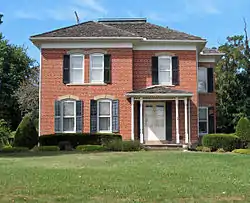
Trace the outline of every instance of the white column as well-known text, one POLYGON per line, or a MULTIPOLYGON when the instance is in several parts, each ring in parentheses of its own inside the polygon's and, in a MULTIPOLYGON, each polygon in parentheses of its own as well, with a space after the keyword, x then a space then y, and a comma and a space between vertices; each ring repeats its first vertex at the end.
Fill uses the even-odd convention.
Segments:
POLYGON ((143 143, 144 142, 143 131, 143 100, 144 99, 140 98, 140 143, 143 143))
POLYGON ((134 97, 131 97, 131 140, 134 140, 134 97))
POLYGON ((189 138, 188 131, 188 118, 187 109, 188 111, 187 102, 187 98, 185 98, 184 101, 185 117, 185 143, 188 144, 189 143, 189 139, 187 138, 189 138))
POLYGON ((178 106, 178 100, 177 96, 175 100, 176 106, 176 143, 179 144, 180 143, 179 136, 180 138, 179 131, 179 113, 178 109, 179 111, 178 106))

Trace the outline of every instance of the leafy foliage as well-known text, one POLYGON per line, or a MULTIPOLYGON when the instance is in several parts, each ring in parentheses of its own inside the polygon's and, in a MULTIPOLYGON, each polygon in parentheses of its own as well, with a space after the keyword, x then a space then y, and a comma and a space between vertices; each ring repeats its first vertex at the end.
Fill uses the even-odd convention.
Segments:
POLYGON ((82 151, 86 152, 84 151, 88 152, 89 150, 89 152, 94 151, 105 151, 105 147, 101 145, 80 145, 76 147, 77 152, 78 151, 82 151))
POLYGON ((233 153, 246 154, 250 155, 250 149, 236 149, 232 151, 233 153))
POLYGON ((27 147, 30 149, 34 147, 38 142, 38 134, 35 127, 30 115, 31 114, 27 114, 23 119, 19 125, 16 131, 14 142, 14 146, 23 147, 27 147))
POLYGON ((250 141, 250 121, 246 118, 242 117, 238 122, 237 126, 236 127, 236 135, 244 141, 250 141))
POLYGON ((240 148, 241 144, 241 141, 239 137, 233 134, 207 134, 209 135, 204 135, 202 139, 202 145, 205 147, 209 147, 212 151, 216 151, 217 149, 222 148, 226 151, 231 151, 235 149, 240 148))
POLYGON ((10 136, 11 132, 11 131, 6 121, 2 119, 0 121, 0 147, 3 146, 7 145, 9 144, 9 140, 8 140, 10 136))
POLYGON ((107 150, 112 151, 139 151, 143 149, 143 148, 139 141, 126 141, 118 140, 114 140, 112 141, 111 141, 105 144, 105 148, 106 146, 107 150))
POLYGON ((35 146, 33 149, 33 151, 60 151, 60 148, 57 146, 35 146))
POLYGON ((29 148, 25 147, 18 147, 7 146, 3 147, 0 151, 0 152, 5 153, 15 153, 24 152, 28 152, 29 150, 29 148))

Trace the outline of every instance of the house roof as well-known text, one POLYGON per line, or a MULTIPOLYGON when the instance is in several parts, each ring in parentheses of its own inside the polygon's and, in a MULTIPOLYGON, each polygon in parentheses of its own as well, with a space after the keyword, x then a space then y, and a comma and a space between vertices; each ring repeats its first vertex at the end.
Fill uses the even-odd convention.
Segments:
POLYGON ((72 26, 66 27, 51 31, 36 35, 31 36, 31 38, 40 38, 40 37, 44 38, 67 37, 117 37, 142 38, 160 40, 205 40, 200 37, 181 32, 171 29, 167 27, 160 26, 153 24, 147 22, 146 19, 116 19, 114 20, 104 19, 97 22, 90 21, 78 24, 72 26))
POLYGON ((192 96, 193 94, 192 92, 188 92, 188 91, 174 89, 164 86, 154 86, 150 87, 141 89, 135 90, 132 91, 127 93, 128 96, 151 95, 170 96, 178 95, 179 96, 192 96))

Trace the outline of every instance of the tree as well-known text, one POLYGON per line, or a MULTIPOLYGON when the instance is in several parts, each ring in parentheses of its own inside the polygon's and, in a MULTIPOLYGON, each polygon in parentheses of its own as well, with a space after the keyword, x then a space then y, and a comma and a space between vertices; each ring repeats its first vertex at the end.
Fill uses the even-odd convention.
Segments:
POLYGON ((242 141, 250 141, 250 122, 247 118, 243 117, 238 121, 238 123, 236 127, 236 135, 240 138, 241 138, 242 141))
POLYGON ((6 145, 10 144, 9 143, 9 139, 8 141, 11 131, 7 123, 7 122, 2 119, 0 119, 0 147, 6 145))
POLYGON ((0 32, 0 118, 4 119, 11 127, 12 130, 15 130, 21 120, 21 115, 16 97, 15 98, 14 92, 18 89, 22 82, 26 80, 29 76, 31 71, 29 67, 33 67, 34 61, 28 56, 24 47, 17 46, 9 43, 8 40, 4 39, 0 32))
POLYGON ((34 123, 31 118, 31 116, 30 114, 26 114, 21 122, 17 128, 14 140, 14 146, 23 147, 33 148, 38 142, 38 134, 35 127, 34 123))

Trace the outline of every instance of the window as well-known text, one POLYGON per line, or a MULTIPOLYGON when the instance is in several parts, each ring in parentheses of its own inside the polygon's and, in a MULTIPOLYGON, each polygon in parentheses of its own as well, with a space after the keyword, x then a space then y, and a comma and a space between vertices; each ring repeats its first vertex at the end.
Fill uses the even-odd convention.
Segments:
POLYGON ((199 67, 198 72, 198 91, 201 92, 207 92, 207 68, 203 68, 199 67))
POLYGON ((93 54, 91 55, 90 56, 90 82, 93 83, 103 83, 104 81, 104 54, 93 54))
POLYGON ((171 57, 169 56, 162 56, 158 57, 158 72, 159 84, 164 84, 171 85, 172 83, 172 64, 171 57))
POLYGON ((200 135, 205 134, 209 133, 208 132, 208 108, 206 107, 199 107, 199 133, 200 135))
POLYGON ((110 100, 99 100, 98 103, 97 113, 98 117, 97 122, 97 130, 100 132, 112 132, 112 121, 111 117, 112 101, 110 100))
POLYGON ((76 130, 76 102, 72 100, 66 100, 61 103, 62 113, 62 126, 63 132, 75 132, 76 130))
POLYGON ((84 55, 78 54, 72 54, 74 55, 70 55, 70 83, 75 84, 80 84, 84 83, 84 55))

